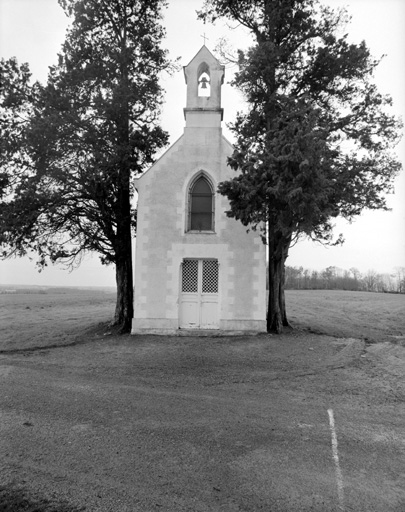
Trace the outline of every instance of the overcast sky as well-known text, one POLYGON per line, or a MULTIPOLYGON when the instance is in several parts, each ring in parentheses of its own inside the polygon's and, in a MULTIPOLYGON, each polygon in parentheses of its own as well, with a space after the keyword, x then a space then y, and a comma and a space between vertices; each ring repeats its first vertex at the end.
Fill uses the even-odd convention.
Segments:
MULTIPOLYGON (((287 261, 288 265, 320 270, 329 266, 335 266, 345 269, 356 267, 363 273, 372 268, 379 272, 391 272, 396 267, 405 265, 405 171, 395 181, 395 194, 388 197, 392 212, 365 212, 351 225, 343 221, 337 221, 336 234, 343 232, 346 242, 341 248, 326 248, 316 243, 303 241, 292 248, 287 261)), ((359 42, 364 39, 375 57, 387 54, 374 76, 380 92, 391 94, 394 100, 394 111, 405 119, 405 0, 324 0, 323 3, 336 7, 346 6, 353 19, 347 30, 352 41, 359 42)), ((55 62, 69 22, 56 0, 0 0, 0 56, 6 58, 16 56, 19 62, 29 62, 34 79, 45 82, 49 66, 55 62)), ((248 45, 248 40, 237 28, 223 25, 209 26, 196 20, 195 10, 201 7, 202 0, 169 0, 169 8, 164 16, 167 33, 166 44, 172 58, 179 57, 181 65, 187 65, 203 44, 203 33, 207 38, 206 45, 213 52, 220 37, 226 36, 235 47, 248 45)), ((0 284, 83 285, 115 285, 114 268, 102 267, 95 256, 85 260, 81 267, 70 274, 59 267, 46 268, 40 275, 35 268, 35 263, 26 259, 0 262, 0 284)), ((186 92, 183 71, 163 80, 166 93, 162 122, 163 126, 170 134, 170 143, 174 142, 183 132, 184 124, 183 110, 186 92)), ((224 135, 232 141, 232 137, 225 123, 232 121, 237 110, 243 108, 239 94, 228 85, 233 71, 232 67, 228 67, 223 88, 224 135)), ((405 141, 395 150, 405 165, 405 141)))

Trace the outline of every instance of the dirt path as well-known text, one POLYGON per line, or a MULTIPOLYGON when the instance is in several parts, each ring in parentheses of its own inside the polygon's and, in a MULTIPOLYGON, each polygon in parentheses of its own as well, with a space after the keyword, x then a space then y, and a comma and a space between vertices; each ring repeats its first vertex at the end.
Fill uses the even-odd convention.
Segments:
POLYGON ((29 495, 64 501, 93 512, 174 511, 314 511, 403 512, 405 508, 405 383, 404 379, 405 347, 387 343, 367 346, 360 340, 333 338, 296 332, 277 337, 266 336, 242 338, 95 337, 86 343, 75 346, 0 356, 1 410, 0 474, 3 485, 13 484, 27 490, 29 495))

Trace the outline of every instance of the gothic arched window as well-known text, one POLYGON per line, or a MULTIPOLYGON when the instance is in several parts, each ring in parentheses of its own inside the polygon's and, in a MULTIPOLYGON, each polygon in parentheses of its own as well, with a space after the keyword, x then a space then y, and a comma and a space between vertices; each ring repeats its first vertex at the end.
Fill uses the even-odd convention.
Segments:
POLYGON ((212 187, 208 180, 204 176, 200 176, 190 187, 189 198, 189 206, 188 231, 214 231, 214 195, 212 187))

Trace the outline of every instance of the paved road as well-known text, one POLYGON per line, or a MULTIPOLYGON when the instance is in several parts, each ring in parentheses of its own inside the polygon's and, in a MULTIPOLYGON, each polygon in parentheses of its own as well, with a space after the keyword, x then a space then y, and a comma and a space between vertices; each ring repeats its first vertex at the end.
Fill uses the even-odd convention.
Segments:
POLYGON ((218 338, 100 337, 72 347, 0 355, 0 435, 0 475, 2 484, 22 487, 32 496, 51 498, 96 512, 201 511, 310 511, 405 512, 405 465, 404 348, 387 344, 367 347, 358 340, 342 340, 299 333, 282 337, 218 338))

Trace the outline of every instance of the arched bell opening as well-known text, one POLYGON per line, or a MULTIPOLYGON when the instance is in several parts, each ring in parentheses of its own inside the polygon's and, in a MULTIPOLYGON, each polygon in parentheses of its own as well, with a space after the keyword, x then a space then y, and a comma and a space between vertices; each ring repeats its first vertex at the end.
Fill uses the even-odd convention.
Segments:
POLYGON ((211 93, 211 80, 209 68, 207 64, 204 62, 199 65, 197 74, 198 88, 198 97, 210 97, 211 93))

